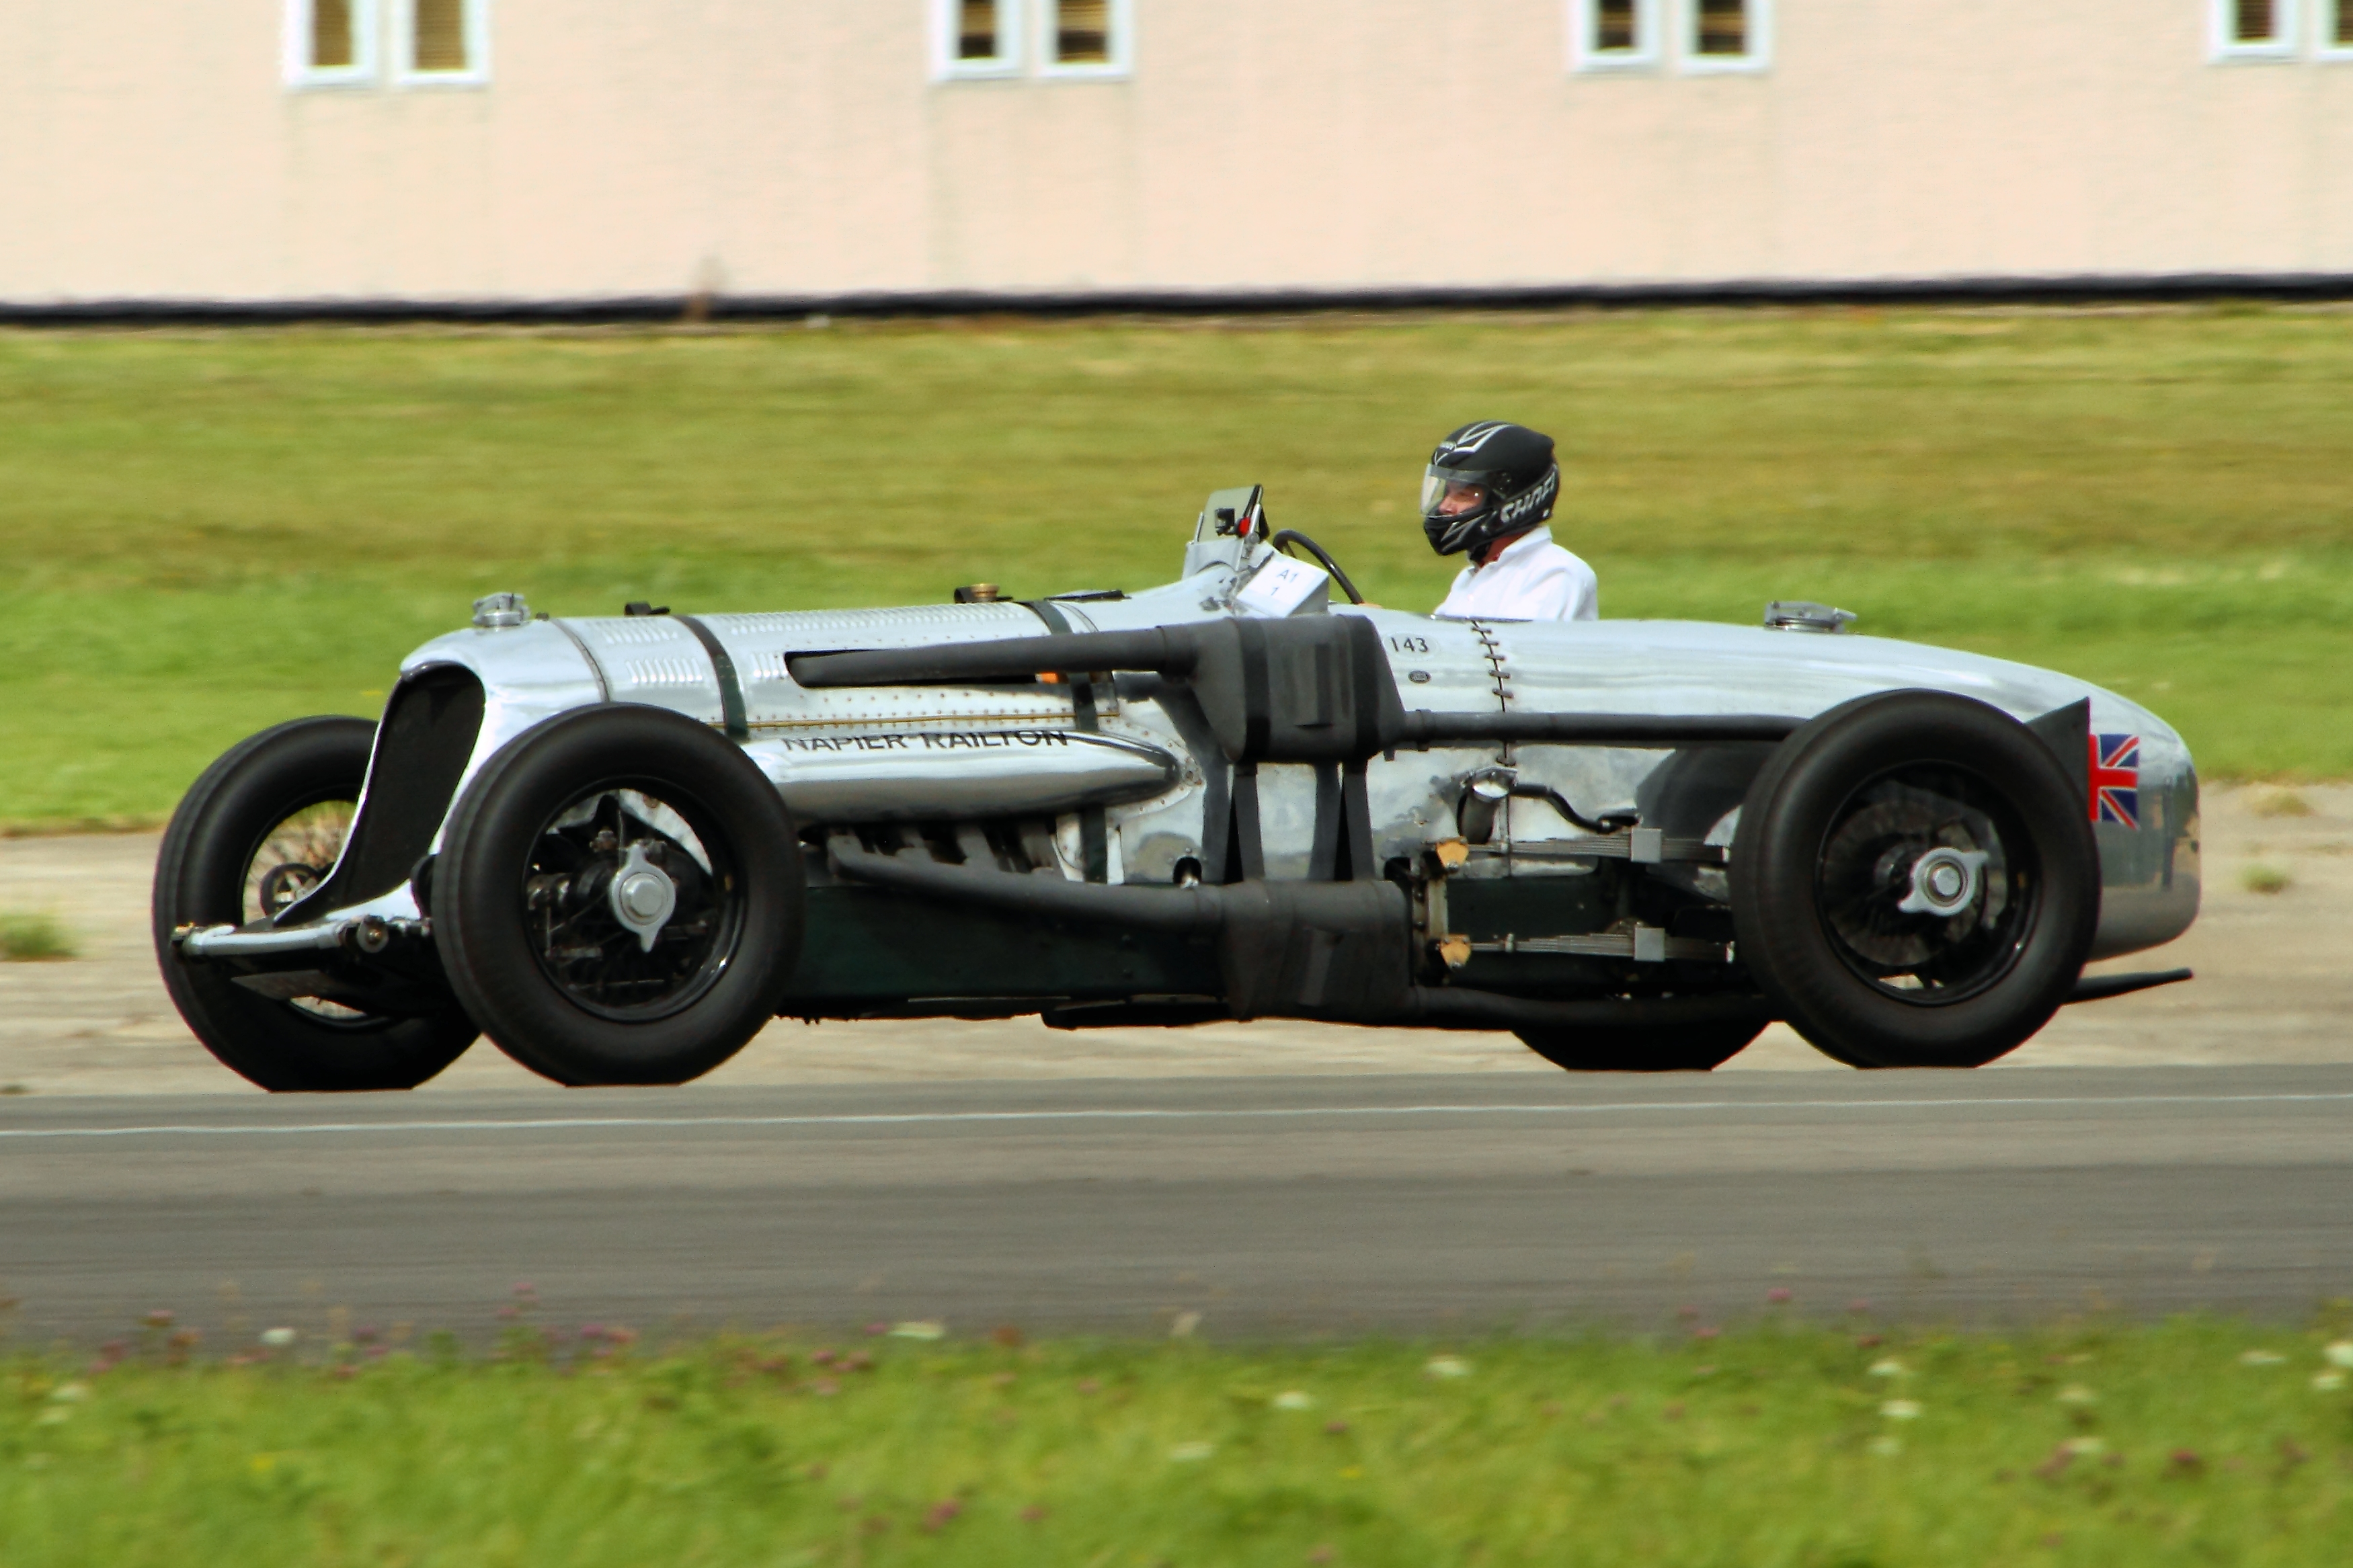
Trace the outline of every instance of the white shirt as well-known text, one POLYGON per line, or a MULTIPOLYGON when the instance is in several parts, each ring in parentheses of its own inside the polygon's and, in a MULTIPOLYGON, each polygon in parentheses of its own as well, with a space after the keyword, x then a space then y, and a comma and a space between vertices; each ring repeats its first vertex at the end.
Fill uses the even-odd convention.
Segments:
POLYGON ((1547 620, 1589 620, 1598 618, 1598 578, 1592 569, 1576 555, 1553 542, 1549 526, 1541 526, 1514 540, 1487 565, 1468 565, 1457 575, 1447 599, 1431 614, 1438 618, 1525 621, 1547 620))

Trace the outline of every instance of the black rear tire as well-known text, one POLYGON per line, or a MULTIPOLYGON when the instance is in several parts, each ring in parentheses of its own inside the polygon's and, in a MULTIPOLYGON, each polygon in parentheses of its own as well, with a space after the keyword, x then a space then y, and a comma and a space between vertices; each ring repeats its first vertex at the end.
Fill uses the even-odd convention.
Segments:
POLYGON ((1712 1071, 1747 1047, 1766 1027, 1762 1023, 1731 1022, 1657 1028, 1524 1028, 1514 1032, 1532 1050, 1565 1070, 1582 1072, 1712 1071))
POLYGON ((774 1017, 797 954, 807 903, 799 847, 780 795, 741 750, 700 722, 649 705, 614 704, 559 714, 517 738, 483 766, 450 816, 431 891, 437 941, 455 992, 500 1047, 530 1069, 566 1085, 673 1084, 693 1079, 728 1059, 774 1017), (674 905, 649 946, 617 921, 615 857, 631 846, 652 846, 673 883, 674 905))
POLYGON ((256 914, 246 901, 255 856, 277 827, 312 806, 357 800, 366 774, 375 726, 357 718, 322 717, 293 721, 250 737, 223 755, 191 787, 172 819, 159 854, 151 907, 153 937, 166 989, 196 1037, 224 1064, 272 1092, 409 1089, 435 1076, 464 1052, 479 1032, 454 1002, 438 1016, 413 1018, 332 1018, 237 985, 227 965, 183 963, 172 948, 171 935, 178 925, 244 924, 256 914))
POLYGON ((1998 708, 1954 694, 1907 689, 1858 699, 1824 713, 1794 733, 1756 778, 1744 804, 1729 866, 1738 956, 1784 1018, 1827 1055, 1858 1067, 1977 1067, 2003 1056, 2034 1035, 2064 1002, 2090 952, 2099 916, 2100 878, 2097 848, 2081 795, 2042 741, 1998 708))

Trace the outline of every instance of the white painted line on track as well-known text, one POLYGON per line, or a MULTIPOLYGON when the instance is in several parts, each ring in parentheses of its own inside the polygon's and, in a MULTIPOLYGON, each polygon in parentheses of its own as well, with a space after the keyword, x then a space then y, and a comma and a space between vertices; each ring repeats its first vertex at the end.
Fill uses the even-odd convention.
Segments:
POLYGON ((1622 1112, 1886 1110, 1891 1109, 2285 1105, 2353 1102, 2353 1092, 2330 1093, 2178 1096, 1941 1098, 1849 1100, 1713 1100, 1566 1104, 1363 1106, 1233 1109, 1102 1109, 750 1116, 605 1117, 290 1123, 278 1126, 194 1123, 55 1128, 0 1128, 0 1141, 185 1136, 257 1137, 386 1132, 548 1131, 941 1125, 1033 1122, 1212 1121, 1461 1116, 1594 1116, 1622 1112))

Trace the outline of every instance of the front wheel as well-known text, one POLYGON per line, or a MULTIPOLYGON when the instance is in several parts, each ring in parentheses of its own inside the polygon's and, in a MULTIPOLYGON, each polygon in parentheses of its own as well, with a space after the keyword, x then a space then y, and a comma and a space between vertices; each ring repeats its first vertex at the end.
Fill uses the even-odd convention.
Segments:
POLYGON ((379 1090, 410 1089, 437 1075, 465 1050, 479 1032, 453 1000, 428 1017, 379 1017, 322 997, 268 994, 240 984, 234 965, 185 963, 172 946, 178 926, 256 925, 283 910, 326 876, 341 851, 367 773, 375 726, 357 718, 322 717, 294 721, 249 738, 226 753, 193 784, 172 819, 159 854, 152 903, 153 938, 166 989, 193 1032, 219 1060, 249 1080, 272 1091, 379 1090))
POLYGON ((621 704, 575 710, 544 721, 507 746, 481 769, 450 816, 431 885, 435 932, 454 990, 495 1041, 524 1067, 571 1085, 681 1083, 730 1058, 774 1016, 797 953, 806 901, 799 848, 779 793, 739 749, 693 720, 649 706, 621 704))
POLYGON ((1523 1028, 1515 1033, 1535 1053, 1566 1070, 1582 1072, 1712 1071, 1745 1048, 1764 1030, 1762 1023, 1731 1022, 1660 1027, 1523 1028))
POLYGON ((1999 1058, 2033 1036, 2065 1000, 2089 953, 2100 912, 2098 853, 2081 795, 2041 738, 1998 709, 1955 694, 1914 690, 1876 694, 1833 708, 1793 734, 1757 776, 1745 799, 1729 870, 1739 958, 1792 1026, 1829 1056, 1861 1067, 1976 1067, 1999 1058))

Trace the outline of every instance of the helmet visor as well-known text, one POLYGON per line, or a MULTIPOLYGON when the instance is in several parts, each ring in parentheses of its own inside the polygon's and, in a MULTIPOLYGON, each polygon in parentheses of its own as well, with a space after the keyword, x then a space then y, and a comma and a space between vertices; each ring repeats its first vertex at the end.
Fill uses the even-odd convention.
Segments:
POLYGON ((1485 501, 1489 493, 1485 475, 1466 470, 1442 468, 1433 466, 1426 471, 1421 498, 1421 514, 1427 519, 1476 511, 1485 501))

